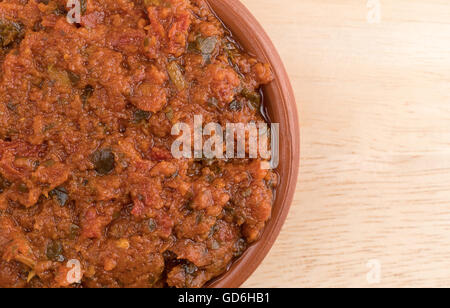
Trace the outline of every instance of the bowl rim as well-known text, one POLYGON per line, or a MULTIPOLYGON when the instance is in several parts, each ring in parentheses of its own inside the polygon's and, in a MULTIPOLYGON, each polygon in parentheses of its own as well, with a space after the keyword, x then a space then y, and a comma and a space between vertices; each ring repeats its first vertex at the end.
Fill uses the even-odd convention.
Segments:
POLYGON ((238 0, 206 0, 214 12, 218 17, 233 34, 239 44, 243 45, 244 49, 254 55, 259 59, 271 64, 275 79, 269 86, 278 94, 282 109, 285 120, 287 139, 281 146, 289 148, 290 167, 284 175, 285 179, 285 185, 277 190, 277 199, 281 197, 280 204, 273 202, 280 207, 276 214, 272 216, 269 222, 265 227, 261 238, 249 247, 241 257, 232 264, 227 272, 207 285, 210 288, 238 288, 251 276, 267 255, 277 238, 286 219, 293 200, 297 182, 300 162, 300 127, 297 107, 293 89, 283 62, 273 43, 261 25, 246 7, 238 0), (245 33, 250 34, 245 36, 246 45, 241 38, 245 33))

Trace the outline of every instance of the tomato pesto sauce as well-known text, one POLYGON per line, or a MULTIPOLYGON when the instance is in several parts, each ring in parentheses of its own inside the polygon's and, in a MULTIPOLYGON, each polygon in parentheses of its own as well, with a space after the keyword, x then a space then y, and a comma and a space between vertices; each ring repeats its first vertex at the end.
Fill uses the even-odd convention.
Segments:
POLYGON ((203 0, 81 0, 81 18, 78 23, 69 23, 66 0, 2 0, 0 7, 0 287, 201 287, 225 272, 231 263, 242 254, 251 243, 257 240, 271 215, 273 192, 277 181, 275 173, 260 168, 263 159, 175 159, 171 153, 171 146, 177 137, 171 135, 171 128, 177 121, 193 125, 194 115, 202 115, 204 123, 262 123, 260 86, 273 80, 270 66, 259 62, 240 48, 203 0), (79 265, 78 281, 67 279, 73 268, 69 263, 79 265))

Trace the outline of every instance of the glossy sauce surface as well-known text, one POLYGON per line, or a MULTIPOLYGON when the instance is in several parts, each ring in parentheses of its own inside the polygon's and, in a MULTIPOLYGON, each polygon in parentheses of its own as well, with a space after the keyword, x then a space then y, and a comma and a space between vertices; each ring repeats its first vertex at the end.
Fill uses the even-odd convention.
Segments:
POLYGON ((202 115, 204 123, 263 123, 259 87, 273 80, 270 68, 242 51, 203 0, 81 0, 82 15, 80 24, 68 24, 66 1, 5 0, 0 3, 1 72, 0 98, 0 287, 199 287, 226 271, 229 264, 243 253, 248 245, 257 240, 271 214, 273 193, 277 180, 273 172, 261 169, 261 159, 174 159, 170 147, 177 137, 171 135, 172 126, 180 121, 193 127, 194 115, 202 115), (72 285, 67 279, 69 260, 79 260, 83 279, 72 285))

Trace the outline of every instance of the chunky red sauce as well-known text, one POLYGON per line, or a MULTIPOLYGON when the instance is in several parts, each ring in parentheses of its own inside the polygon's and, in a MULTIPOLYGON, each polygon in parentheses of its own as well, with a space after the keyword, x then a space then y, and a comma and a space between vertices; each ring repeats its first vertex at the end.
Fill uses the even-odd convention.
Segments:
POLYGON ((260 112, 261 98, 258 88, 272 80, 271 68, 241 51, 203 0, 81 0, 82 15, 80 24, 70 24, 66 19, 66 0, 2 0, 0 4, 0 176, 0 287, 200 287, 226 271, 229 264, 243 253, 249 244, 257 240, 271 214, 275 173, 260 169, 261 159, 174 159, 170 150, 175 137, 171 135, 171 127, 178 122, 193 123, 193 115, 202 115, 205 123, 265 122, 260 112), (68 281, 68 260, 79 260, 82 280, 72 283, 68 281))

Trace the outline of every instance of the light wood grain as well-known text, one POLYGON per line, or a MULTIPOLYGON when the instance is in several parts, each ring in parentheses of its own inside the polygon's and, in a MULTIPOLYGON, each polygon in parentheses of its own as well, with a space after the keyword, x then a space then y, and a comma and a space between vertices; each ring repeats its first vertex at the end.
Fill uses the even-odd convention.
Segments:
POLYGON ((260 21, 275 43, 286 65, 296 94, 301 123, 301 170, 292 210, 277 242, 263 263, 244 286, 249 287, 389 287, 450 286, 450 10, 450 2, 446 0, 381 0, 381 23, 372 25, 367 22, 367 0, 242 0, 260 21), (381 264, 381 283, 373 285, 366 280, 368 260, 377 259, 381 264))

